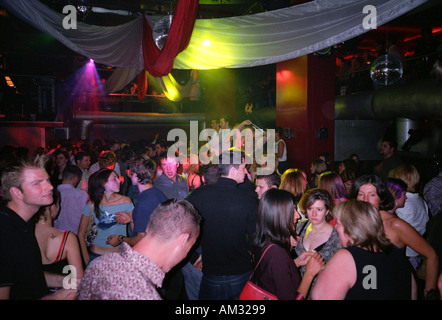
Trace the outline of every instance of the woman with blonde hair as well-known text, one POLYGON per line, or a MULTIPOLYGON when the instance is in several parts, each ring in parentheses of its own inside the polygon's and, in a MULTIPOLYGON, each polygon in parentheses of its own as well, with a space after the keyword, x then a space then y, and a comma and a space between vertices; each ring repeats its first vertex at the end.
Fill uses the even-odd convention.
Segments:
MULTIPOLYGON (((406 164, 398 167, 389 173, 389 177, 391 177, 403 180, 407 186, 406 199, 403 208, 397 208, 395 212, 396 215, 408 223, 422 236, 426 231, 426 226, 429 219, 429 211, 428 206, 424 200, 419 194, 420 178, 419 171, 412 165, 406 164)), ((410 248, 406 248, 406 254, 415 269, 418 269, 423 261, 423 257, 410 248)))
POLYGON ((398 253, 385 234, 382 220, 376 208, 369 203, 352 199, 335 207, 333 213, 337 219, 337 230, 341 243, 344 248, 339 250, 326 265, 324 269, 319 275, 315 285, 312 290, 312 298, 318 300, 331 300, 335 299, 346 300, 405 300, 416 299, 416 283, 412 270, 404 256, 398 253))

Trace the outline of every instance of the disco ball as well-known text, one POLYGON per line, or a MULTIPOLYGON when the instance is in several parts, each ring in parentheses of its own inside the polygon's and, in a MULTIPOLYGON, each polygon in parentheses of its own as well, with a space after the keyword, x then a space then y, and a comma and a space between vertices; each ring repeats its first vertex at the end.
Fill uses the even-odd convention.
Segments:
POLYGON ((391 85, 395 83, 400 80, 403 74, 403 65, 401 59, 394 55, 387 54, 378 57, 372 64, 370 71, 370 75, 372 80, 377 84, 383 86, 391 85))
POLYGON ((160 50, 162 49, 168 36, 168 35, 172 21, 172 15, 168 15, 159 19, 155 24, 152 31, 155 43, 160 50))
POLYGON ((83 5, 79 6, 78 5, 77 9, 79 12, 83 14, 87 12, 88 11, 88 7, 83 5))

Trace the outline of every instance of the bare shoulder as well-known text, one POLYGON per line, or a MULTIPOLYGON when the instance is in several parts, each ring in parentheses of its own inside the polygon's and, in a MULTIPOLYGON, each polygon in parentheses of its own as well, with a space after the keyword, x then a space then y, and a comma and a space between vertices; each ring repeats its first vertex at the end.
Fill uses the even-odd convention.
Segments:
POLYGON ((340 249, 333 255, 332 259, 335 259, 336 262, 344 262, 347 266, 348 262, 354 261, 353 257, 349 251, 344 248, 341 249, 340 249))
POLYGON ((410 224, 405 221, 404 220, 392 215, 390 216, 392 216, 388 221, 388 226, 392 229, 398 232, 398 231, 405 232, 410 230, 410 228, 413 228, 410 224))
POLYGON ((123 195, 117 194, 116 193, 115 199, 114 197, 113 202, 117 203, 118 204, 132 203, 132 200, 128 197, 123 195))
POLYGON ((48 237, 51 239, 62 238, 62 237, 64 233, 64 231, 59 230, 53 227, 48 230, 49 231, 51 232, 48 232, 48 237))
POLYGON ((342 281, 352 285, 356 282, 356 264, 354 259, 352 255, 349 251, 343 248, 337 251, 330 260, 327 264, 325 269, 329 268, 328 269, 330 276, 338 278, 342 281))
POLYGON ((340 249, 335 253, 331 259, 325 266, 325 267, 319 274, 315 285, 312 289, 312 298, 315 300, 337 300, 344 299, 349 289, 355 284, 357 276, 356 271, 356 266, 353 257, 349 251, 345 249, 340 249))
POLYGON ((78 238, 76 234, 72 232, 69 232, 66 240, 68 244, 68 247, 72 247, 73 246, 78 247, 78 238))

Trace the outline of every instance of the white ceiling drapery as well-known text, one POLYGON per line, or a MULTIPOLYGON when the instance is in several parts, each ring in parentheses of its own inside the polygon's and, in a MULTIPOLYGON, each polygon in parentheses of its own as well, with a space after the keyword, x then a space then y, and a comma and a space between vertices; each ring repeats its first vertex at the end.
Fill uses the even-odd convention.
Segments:
MULTIPOLYGON (((275 63, 288 60, 324 49, 370 31, 364 23, 371 15, 375 14, 378 27, 406 13, 428 0, 317 0, 286 8, 252 15, 215 19, 197 19, 188 47, 175 58, 174 69, 193 69, 202 70, 222 68, 243 68, 275 63), (364 7, 373 10, 364 13, 364 7)), ((142 51, 142 16, 138 16, 132 21, 118 26, 108 27, 89 25, 79 22, 76 29, 63 29, 64 16, 36 0, 0 0, 0 4, 7 10, 31 25, 55 38, 73 51, 106 65, 118 67, 106 83, 107 92, 119 91, 144 69, 142 51)), ((146 16, 152 27, 158 17, 146 16)))

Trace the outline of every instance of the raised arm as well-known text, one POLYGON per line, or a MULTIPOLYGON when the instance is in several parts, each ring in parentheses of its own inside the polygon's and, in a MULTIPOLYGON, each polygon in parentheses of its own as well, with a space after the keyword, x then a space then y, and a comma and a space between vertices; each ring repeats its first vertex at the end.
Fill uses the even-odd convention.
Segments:
POLYGON ((433 248, 413 227, 403 220, 398 218, 393 224, 392 227, 396 232, 400 241, 415 251, 422 255, 426 259, 425 282, 425 290, 437 289, 437 283, 439 272, 439 261, 438 256, 436 252, 433 248))
POLYGON ((306 270, 297 291, 305 298, 307 295, 310 289, 310 287, 315 277, 325 265, 325 263, 322 257, 319 253, 315 252, 316 253, 313 253, 308 261, 306 266, 306 270))

